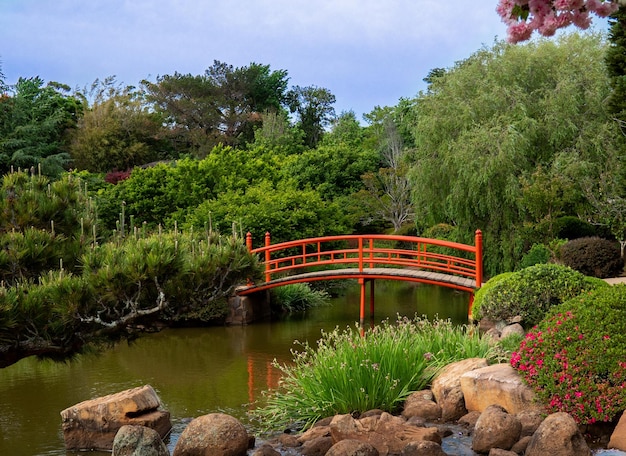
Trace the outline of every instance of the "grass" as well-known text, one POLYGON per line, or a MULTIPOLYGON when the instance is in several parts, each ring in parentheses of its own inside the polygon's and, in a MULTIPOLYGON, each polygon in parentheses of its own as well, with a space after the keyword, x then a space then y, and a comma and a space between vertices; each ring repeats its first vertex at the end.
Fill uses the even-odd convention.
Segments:
POLYGON ((448 320, 436 320, 432 322, 422 318, 409 319, 401 318, 394 324, 385 322, 361 336, 358 328, 347 328, 341 332, 338 328, 331 332, 323 332, 316 348, 301 343, 302 351, 293 351, 293 363, 277 365, 283 375, 278 389, 269 392, 265 406, 252 411, 253 416, 266 430, 276 430, 296 423, 304 428, 308 428, 321 418, 335 414, 358 413, 377 408, 390 412, 396 412, 410 393, 427 387, 436 373, 443 367, 452 362, 473 357, 491 357, 493 352, 488 339, 482 339, 472 327, 454 325, 448 320))

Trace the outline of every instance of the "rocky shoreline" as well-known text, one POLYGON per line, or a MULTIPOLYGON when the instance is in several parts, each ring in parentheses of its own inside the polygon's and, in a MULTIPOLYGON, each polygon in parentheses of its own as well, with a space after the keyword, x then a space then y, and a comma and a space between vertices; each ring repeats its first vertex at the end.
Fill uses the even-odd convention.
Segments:
MULTIPOLYGON (((323 419, 305 432, 287 432, 267 440, 256 440, 237 419, 227 414, 215 413, 195 418, 186 426, 176 443, 172 456, 216 455, 285 456, 431 456, 461 456, 444 443, 456 440, 470 452, 462 454, 484 454, 492 456, 583 456, 592 454, 592 448, 616 448, 615 454, 626 454, 626 418, 622 417, 616 425, 579 427, 567 413, 557 413, 546 416, 534 401, 533 393, 508 364, 489 365, 485 359, 474 358, 450 364, 434 379, 431 389, 412 393, 405 402, 401 414, 394 415, 378 410, 371 410, 358 416, 340 415, 323 419)), ((146 386, 75 405, 62 412, 64 434, 67 449, 111 449, 113 456, 170 455, 163 441, 167 432, 163 422, 164 411, 158 410, 158 399, 152 387, 146 386), (96 446, 86 445, 87 435, 106 435, 96 446), (159 418, 152 423, 149 417, 159 418)))

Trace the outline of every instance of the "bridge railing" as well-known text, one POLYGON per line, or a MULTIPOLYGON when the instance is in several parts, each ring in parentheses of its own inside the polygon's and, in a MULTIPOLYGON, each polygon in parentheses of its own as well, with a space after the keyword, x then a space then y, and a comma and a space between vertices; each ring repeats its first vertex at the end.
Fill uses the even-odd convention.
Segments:
POLYGON ((475 234, 475 245, 469 245, 442 240, 400 235, 347 235, 322 237, 284 242, 272 245, 269 232, 265 236, 265 246, 253 250, 251 233, 247 234, 246 243, 250 251, 261 256, 265 267, 265 281, 269 282, 273 279, 286 275, 301 272, 308 268, 342 265, 346 267, 357 268, 361 273, 365 268, 386 267, 412 268, 450 274, 474 279, 478 288, 482 283, 482 233, 478 229, 475 234), (449 249, 465 256, 458 256, 437 252, 436 247, 449 249))

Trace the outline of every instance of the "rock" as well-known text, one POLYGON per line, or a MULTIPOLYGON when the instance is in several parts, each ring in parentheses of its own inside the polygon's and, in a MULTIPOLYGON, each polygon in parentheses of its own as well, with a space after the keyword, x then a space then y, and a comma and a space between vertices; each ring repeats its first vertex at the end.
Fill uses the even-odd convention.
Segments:
POLYGON ((214 413, 194 418, 182 432, 174 449, 173 456, 246 456, 249 440, 248 433, 242 424, 235 418, 229 415, 221 413, 214 413))
POLYGON ((347 439, 339 442, 332 446, 326 454, 326 456, 379 456, 379 452, 371 444, 357 440, 347 439))
POLYGON ((160 401, 154 389, 148 385, 139 387, 106 396, 85 401, 67 408, 61 412, 63 434, 66 450, 112 450, 113 441, 118 430, 125 425, 132 425, 145 426, 155 430, 162 439, 168 434, 171 428, 170 413, 159 409, 160 401))
POLYGON ((144 426, 124 425, 117 432, 114 439, 112 449, 112 456, 169 456, 169 452, 158 433, 154 430, 144 426))
POLYGON ((333 439, 329 436, 322 436, 306 441, 302 446, 300 452, 303 456, 324 456, 333 445, 333 439))
POLYGON ((525 332, 521 324, 517 323, 512 324, 508 325, 507 326, 503 328, 500 334, 500 338, 503 339, 509 336, 513 335, 517 335, 524 336, 525 332))
POLYGON ((518 419, 514 415, 508 414, 503 407, 496 405, 492 405, 485 409, 476 423, 474 430, 474 435, 472 441, 472 448, 475 452, 482 453, 487 453, 493 448, 498 448, 506 450, 510 450, 515 443, 519 440, 522 426, 518 419))
POLYGON ((626 411, 620 418, 611 436, 608 444, 608 448, 613 449, 617 449, 622 451, 626 451, 626 411))
POLYGON ((450 364, 445 367, 441 371, 432 382, 432 391, 435 400, 442 408, 441 419, 445 422, 457 420, 467 413, 464 397, 461 388, 460 377, 465 373, 480 368, 487 367, 488 363, 486 359, 482 358, 471 358, 450 364))
POLYGON ((301 445, 299 441, 297 436, 290 434, 282 433, 278 438, 279 443, 284 447, 297 447, 301 445))
POLYGON ((303 444, 308 441, 320 437, 327 437, 331 436, 331 431, 329 425, 325 426, 314 426, 306 431, 296 439, 300 443, 298 444, 303 444))
POLYGON ((402 456, 448 456, 446 454, 438 443, 430 441, 422 441, 420 442, 411 442, 404 448, 400 454, 402 456))
POLYGON ((273 448, 270 444, 263 444, 260 448, 256 449, 252 454, 252 456, 280 456, 280 453, 273 448))
POLYGON ((519 455, 523 455, 525 452, 532 438, 531 436, 522 436, 519 441, 515 443, 511 449, 511 451, 512 451, 519 455))
POLYGON ((476 411, 471 411, 473 412, 469 412, 458 420, 458 424, 462 425, 466 427, 471 430, 473 430, 477 421, 480 416, 480 412, 476 411))
POLYGON ((411 442, 427 440, 441 443, 441 438, 436 428, 420 428, 407 424, 402 418, 393 416, 384 412, 380 417, 368 417, 361 420, 356 420, 350 415, 338 415, 333 418, 330 427, 332 439, 335 443, 345 440, 357 440, 368 443, 375 447, 381 456, 389 454, 399 454, 406 445, 411 442))
POLYGON ((524 456, 590 456, 591 452, 574 419, 569 414, 562 412, 549 415, 541 424, 533 435, 524 456))
POLYGON ((417 417, 422 418, 427 421, 438 421, 441 417, 441 407, 436 402, 420 399, 411 401, 410 405, 402 410, 402 416, 407 419, 417 417))
POLYGON ((522 425, 521 437, 532 436, 538 428, 544 419, 544 415, 542 411, 538 410, 525 410, 515 414, 522 425))
POLYGON ((516 452, 497 448, 493 448, 489 451, 488 456, 519 456, 516 452))
POLYGON ((461 376, 460 381, 467 411, 484 411, 488 406, 496 404, 502 406, 509 414, 515 414, 525 410, 540 408, 534 401, 535 396, 533 391, 524 383, 512 366, 504 364, 496 364, 467 372, 461 376))

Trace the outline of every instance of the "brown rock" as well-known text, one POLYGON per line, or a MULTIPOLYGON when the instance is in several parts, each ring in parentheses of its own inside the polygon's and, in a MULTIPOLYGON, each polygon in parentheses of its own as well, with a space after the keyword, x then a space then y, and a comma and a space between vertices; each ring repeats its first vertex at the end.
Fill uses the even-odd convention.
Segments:
POLYGON ((512 451, 497 448, 493 448, 489 451, 488 456, 518 456, 518 454, 512 451))
POLYGON ((357 440, 347 439, 339 442, 332 446, 325 456, 379 456, 379 452, 371 445, 365 442, 357 440))
POLYGON ((284 447, 297 447, 301 445, 300 441, 299 441, 297 436, 290 434, 282 433, 278 438, 279 443, 284 447))
POLYGON ((162 456, 169 456, 169 452, 158 433, 154 430, 145 426, 125 425, 118 430, 115 436, 112 447, 112 456, 135 456, 139 455, 162 456))
POLYGON ((400 454, 402 456, 448 456, 446 454, 438 443, 430 441, 422 441, 420 442, 411 442, 404 448, 400 454))
POLYGON ((611 436, 608 444, 608 448, 613 449, 617 449, 622 451, 626 451, 626 411, 620 418, 611 436))
POLYGON ((517 335, 524 336, 525 332, 521 324, 517 323, 513 323, 504 327, 501 331, 500 336, 501 340, 512 335, 517 335))
POLYGON ((324 456, 333 445, 333 439, 329 436, 321 436, 314 439, 308 440, 302 445, 300 452, 303 456, 324 456))
POLYGON ((402 412, 402 415, 406 420, 414 417, 420 417, 427 421, 438 421, 441 417, 442 413, 442 409, 438 404, 431 400, 417 399, 418 400, 413 400, 405 406, 402 412))
POLYGON ((526 410, 515 414, 522 425, 521 437, 532 436, 538 428, 544 419, 544 415, 542 411, 538 410, 526 410))
POLYGON ((530 442, 526 450, 525 456, 590 456, 591 452, 574 419, 569 414, 562 412, 549 415, 541 424, 532 437, 530 442))
POLYGON ((270 444, 263 444, 260 448, 256 449, 252 454, 252 456, 280 456, 280 453, 273 448, 270 444))
POLYGON ((297 441, 301 444, 305 443, 306 441, 314 439, 318 437, 329 436, 331 435, 330 430, 330 425, 324 426, 314 426, 306 431, 298 437, 297 436, 297 441))
POLYGON ((247 451, 249 439, 246 429, 236 418, 222 413, 213 413, 195 418, 189 423, 180 436, 174 449, 173 456, 245 456, 247 451))
POLYGON ((522 436, 519 441, 515 443, 511 449, 511 451, 512 451, 519 455, 523 455, 525 452, 532 438, 531 436, 522 436))
POLYGON ((468 411, 483 411, 489 406, 495 404, 502 406, 508 413, 515 414, 525 410, 540 408, 534 401, 535 396, 533 391, 525 384, 515 370, 508 364, 496 364, 490 366, 470 371, 462 375, 460 379, 461 387, 465 401, 465 405, 468 411))
POLYGON ((483 358, 470 358, 447 365, 442 370, 432 382, 432 389, 436 402, 441 406, 442 410, 441 420, 445 422, 453 421, 457 420, 467 413, 464 396, 461 387, 460 377, 464 374, 470 371, 488 366, 487 360, 483 358))
POLYGON ((85 401, 70 407, 61 412, 62 426, 66 450, 111 450, 116 433, 123 425, 132 425, 145 426, 155 430, 162 439, 168 434, 171 428, 171 424, 169 412, 160 410, 160 401, 154 389, 148 385, 139 387, 106 396, 85 401))
POLYGON ((476 423, 474 430, 474 435, 472 441, 472 448, 475 452, 482 453, 487 453, 493 448, 498 448, 508 450, 519 440, 522 426, 518 419, 513 415, 507 413, 505 409, 497 405, 492 405, 485 409, 476 423))
POLYGON ((458 424, 465 426, 471 430, 473 430, 477 421, 480 416, 480 412, 476 411, 471 411, 473 412, 469 412, 458 420, 458 424))

